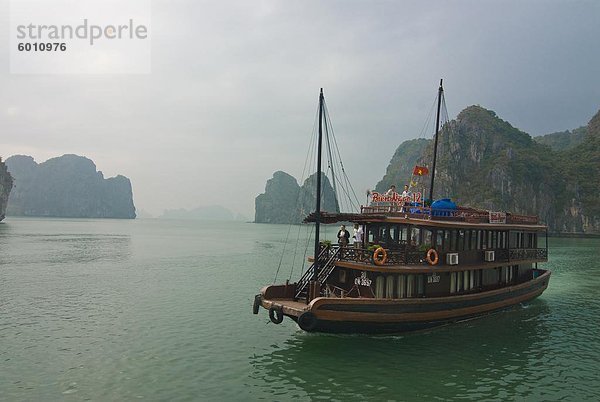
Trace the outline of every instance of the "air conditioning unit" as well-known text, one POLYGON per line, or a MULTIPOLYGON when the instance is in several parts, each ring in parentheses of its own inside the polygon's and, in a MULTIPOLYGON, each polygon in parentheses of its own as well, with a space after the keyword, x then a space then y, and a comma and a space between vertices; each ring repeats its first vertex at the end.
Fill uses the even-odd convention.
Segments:
POLYGON ((485 251, 484 254, 484 260, 488 262, 493 262, 495 259, 495 253, 492 249, 492 251, 485 251))
POLYGON ((458 265, 458 258, 459 254, 457 253, 450 253, 446 254, 446 261, 447 265, 458 265))

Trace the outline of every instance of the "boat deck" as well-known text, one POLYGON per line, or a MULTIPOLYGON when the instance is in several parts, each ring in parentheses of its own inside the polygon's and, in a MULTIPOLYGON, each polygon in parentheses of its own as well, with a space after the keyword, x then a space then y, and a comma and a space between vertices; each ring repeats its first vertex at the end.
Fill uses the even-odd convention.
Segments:
POLYGON ((304 302, 300 301, 296 301, 289 299, 271 299, 269 300, 262 300, 262 306, 267 309, 268 309, 274 306, 276 307, 281 306, 285 315, 297 317, 302 313, 309 310, 309 306, 304 302))

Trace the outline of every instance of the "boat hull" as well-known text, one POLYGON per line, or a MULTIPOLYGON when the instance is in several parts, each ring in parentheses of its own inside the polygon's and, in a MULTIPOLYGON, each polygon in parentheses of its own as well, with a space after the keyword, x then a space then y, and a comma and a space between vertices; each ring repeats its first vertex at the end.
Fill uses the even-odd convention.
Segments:
POLYGON ((311 332, 348 333, 399 333, 426 329, 483 316, 533 299, 542 294, 547 287, 551 273, 544 270, 536 270, 537 277, 521 284, 488 291, 456 296, 428 298, 394 299, 354 298, 317 298, 300 310, 297 302, 293 307, 287 306, 285 300, 262 300, 262 306, 266 308, 281 308, 284 315, 296 320, 302 329, 311 332))

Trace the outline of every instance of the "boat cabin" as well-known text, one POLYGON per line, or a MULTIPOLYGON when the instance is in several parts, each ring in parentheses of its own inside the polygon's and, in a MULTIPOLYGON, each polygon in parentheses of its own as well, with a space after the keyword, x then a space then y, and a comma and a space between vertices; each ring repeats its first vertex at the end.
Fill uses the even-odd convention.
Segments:
POLYGON ((489 290, 518 284, 533 279, 538 262, 547 261, 547 239, 546 226, 538 224, 536 217, 498 213, 469 209, 456 210, 443 215, 424 206, 410 211, 388 210, 382 214, 379 207, 364 207, 361 214, 322 214, 323 222, 330 223, 348 221, 362 226, 363 241, 343 247, 335 245, 323 248, 321 270, 331 271, 326 280, 326 294, 341 297, 403 298, 444 296, 489 290))

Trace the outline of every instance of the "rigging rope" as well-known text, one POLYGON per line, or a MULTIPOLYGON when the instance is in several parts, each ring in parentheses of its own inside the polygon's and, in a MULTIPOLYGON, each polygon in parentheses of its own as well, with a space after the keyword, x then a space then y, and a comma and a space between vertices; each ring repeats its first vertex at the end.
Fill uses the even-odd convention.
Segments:
MULTIPOLYGON (((324 138, 327 142, 327 166, 325 176, 331 173, 330 183, 333 188, 336 206, 339 211, 358 211, 360 207, 360 202, 351 184, 344 166, 327 107, 323 101, 324 138)), ((310 144, 304 164, 300 186, 303 186, 309 171, 315 170, 315 163, 316 143, 318 138, 319 108, 317 106, 310 144)), ((303 259, 300 263, 302 272, 304 270, 304 265, 314 231, 314 225, 307 225, 307 233, 303 259)), ((301 225, 296 235, 296 243, 291 263, 289 279, 291 279, 296 263, 300 243, 301 225)), ((286 234, 284 245, 275 276, 274 283, 275 283, 282 265, 293 222, 291 223, 286 234)), ((307 211, 303 211, 303 197, 304 193, 300 191, 296 200, 296 206, 293 212, 304 216, 307 211)), ((327 231, 323 229, 323 237, 327 238, 327 231)), ((321 192, 322 203, 325 197, 325 192, 321 192)), ((298 216, 293 214, 292 218, 298 216)))
MULTIPOLYGON (((326 118, 327 133, 331 133, 330 139, 335 151, 330 155, 333 160, 330 162, 334 170, 339 164, 342 175, 338 173, 333 177, 337 176, 336 183, 340 185, 346 197, 343 201, 347 202, 348 211, 358 211, 360 203, 353 188, 348 179, 343 163, 335 134, 326 103, 324 101, 324 110, 326 118), (354 204, 350 192, 351 191, 357 204, 354 204), (340 176, 344 178, 344 181, 340 181, 340 176)), ((336 194, 339 202, 341 198, 336 194)))
MULTIPOLYGON (((279 261, 273 282, 275 284, 285 255, 285 251, 287 246, 291 229, 294 224, 293 221, 295 217, 293 214, 298 213, 302 213, 302 209, 300 203, 301 193, 299 192, 296 198, 296 204, 292 210, 291 222, 288 227, 288 231, 284 240, 284 244, 279 261)), ((301 183, 303 182, 307 169, 308 164, 309 166, 309 161, 313 159, 312 157, 314 153, 315 144, 316 140, 314 135, 317 130, 318 114, 318 109, 317 107, 315 121, 313 124, 311 139, 305 160, 303 169, 301 177, 301 183)), ((295 249, 297 249, 298 242, 297 240, 295 249)), ((292 271, 293 269, 293 262, 292 264, 292 271)), ((295 258, 295 253, 294 254, 294 260, 295 258)))

